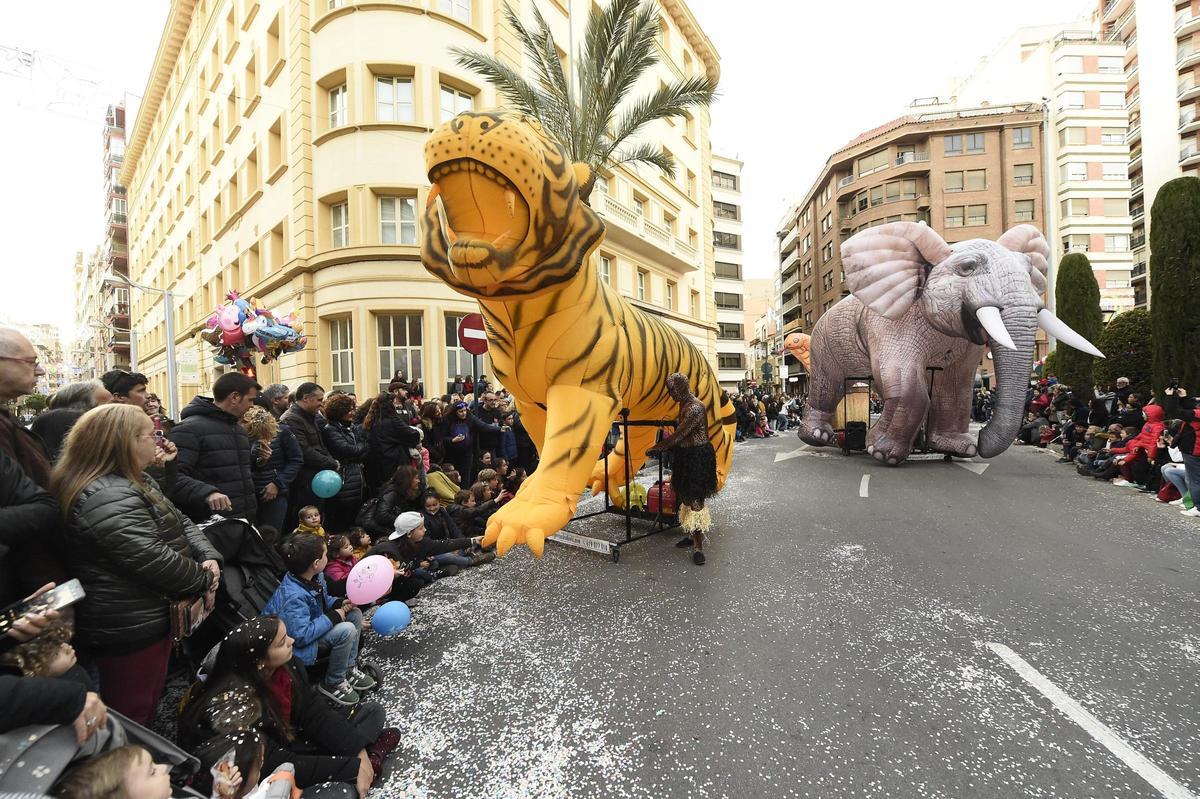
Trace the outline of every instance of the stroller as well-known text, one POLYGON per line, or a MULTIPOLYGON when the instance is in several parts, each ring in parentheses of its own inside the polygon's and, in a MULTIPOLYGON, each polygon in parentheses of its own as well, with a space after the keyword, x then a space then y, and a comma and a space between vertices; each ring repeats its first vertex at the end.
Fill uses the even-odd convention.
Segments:
POLYGON ((183 644, 190 659, 196 661, 201 658, 243 621, 259 615, 279 584, 286 567, 281 557, 263 539, 255 527, 242 518, 226 518, 215 515, 198 526, 223 559, 222 575, 215 609, 199 628, 183 644))

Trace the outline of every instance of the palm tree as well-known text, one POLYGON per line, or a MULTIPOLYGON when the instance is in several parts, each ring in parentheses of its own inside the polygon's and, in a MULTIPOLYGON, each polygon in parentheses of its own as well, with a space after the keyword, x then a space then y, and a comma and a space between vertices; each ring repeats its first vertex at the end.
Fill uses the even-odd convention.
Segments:
POLYGON ((612 0, 603 11, 593 6, 587 23, 581 58, 574 65, 580 84, 577 92, 568 80, 546 20, 534 5, 536 29, 526 27, 511 6, 505 3, 504 16, 520 38, 536 79, 529 82, 506 63, 485 52, 453 48, 459 64, 486 78, 512 107, 536 120, 564 146, 572 160, 589 164, 592 174, 579 192, 586 203, 600 170, 626 163, 647 163, 674 179, 676 165, 660 146, 647 142, 625 144, 644 126, 655 120, 684 116, 691 107, 707 107, 715 96, 716 82, 705 75, 685 77, 626 104, 626 97, 642 75, 658 61, 654 41, 659 28, 659 16, 651 0, 612 0))

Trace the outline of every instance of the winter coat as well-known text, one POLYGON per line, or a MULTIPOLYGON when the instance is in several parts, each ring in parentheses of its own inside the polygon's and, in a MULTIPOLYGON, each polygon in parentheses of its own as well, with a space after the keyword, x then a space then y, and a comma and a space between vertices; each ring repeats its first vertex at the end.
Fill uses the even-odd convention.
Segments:
POLYGON ((30 426, 30 431, 41 440, 50 462, 56 462, 65 443, 65 439, 74 425, 85 412, 75 408, 59 408, 46 411, 36 417, 30 426))
POLYGON ((321 432, 328 451, 339 461, 342 480, 342 488, 336 496, 337 501, 356 505, 360 503, 364 494, 364 462, 370 449, 366 441, 359 438, 352 425, 344 421, 328 422, 321 432))
POLYGON ((258 443, 252 446, 252 474, 256 492, 260 495, 267 485, 273 483, 277 486, 280 496, 287 496, 290 488, 303 466, 304 456, 296 437, 289 427, 280 424, 275 436, 270 443, 271 455, 264 463, 259 464, 257 458, 258 443))
POLYGON ((480 536, 484 534, 488 520, 497 508, 496 500, 489 500, 473 507, 468 507, 461 504, 451 504, 446 511, 454 520, 462 535, 470 537, 480 536))
POLYGON ((427 476, 427 482, 428 488, 434 492, 444 504, 452 502, 455 496, 460 489, 447 475, 441 472, 430 472, 427 476))
POLYGON ((1200 412, 1197 411, 1195 398, 1191 397, 1181 398, 1169 393, 1164 399, 1164 412, 1170 418, 1177 418, 1184 422, 1171 442, 1171 446, 1178 449, 1182 454, 1192 455, 1200 457, 1200 412))
POLYGON ((445 508, 434 514, 423 511, 422 514, 425 521, 426 533, 425 539, 444 540, 460 538, 462 534, 454 520, 445 508))
POLYGON ((419 542, 414 544, 408 536, 379 542, 368 552, 368 556, 375 555, 383 555, 403 564, 413 564, 440 554, 455 552, 472 546, 472 540, 466 537, 437 541, 433 540, 427 535, 419 542))
POLYGON ((150 477, 142 487, 119 474, 108 474, 93 481, 80 494, 70 512, 65 555, 72 572, 81 582, 87 597, 76 606, 76 642, 82 650, 101 655, 128 654, 161 640, 170 633, 169 605, 172 600, 199 597, 208 590, 213 576, 199 564, 210 559, 221 563, 221 557, 195 525, 161 493, 150 477))
POLYGON ((1158 440, 1164 428, 1164 409, 1157 405, 1148 405, 1143 409, 1147 420, 1137 435, 1132 438, 1125 447, 1112 447, 1113 454, 1126 454, 1140 449, 1145 451, 1148 457, 1153 457, 1158 446, 1158 440))
POLYGON ((178 448, 175 479, 171 500, 194 521, 203 521, 214 514, 205 499, 214 493, 226 494, 232 505, 232 510, 219 513, 230 518, 244 518, 252 523, 256 522, 257 496, 253 476, 253 462, 249 438, 237 418, 220 408, 208 397, 198 396, 182 410, 182 421, 171 431, 170 438, 178 448))
POLYGON ((466 419, 459 419, 456 413, 447 418, 444 442, 444 448, 448 459, 456 463, 474 455, 477 450, 477 442, 482 442, 486 436, 500 433, 499 427, 483 421, 472 413, 468 412, 466 419), (459 435, 465 436, 463 440, 458 442, 452 440, 459 435))
POLYGON ((1119 414, 1118 422, 1124 427, 1140 431, 1145 423, 1146 418, 1143 413, 1148 408, 1138 407, 1132 407, 1119 414))
POLYGON ((340 601, 330 594, 323 574, 316 575, 311 585, 288 571, 260 615, 276 615, 284 622, 289 636, 294 639, 294 656, 306 665, 311 666, 316 662, 318 641, 343 619, 332 610, 340 601), (318 591, 315 584, 319 584, 322 590, 318 591))
POLYGON ((513 464, 517 463, 518 453, 516 433, 514 429, 510 427, 506 430, 502 429, 499 435, 499 441, 498 454, 513 464))
POLYGON ((423 501, 420 494, 410 499, 403 496, 395 485, 389 481, 383 486, 371 512, 363 525, 374 539, 385 538, 393 532, 395 519, 402 513, 411 511, 423 513, 423 501))
POLYGON ((347 578, 355 565, 359 562, 359 558, 352 555, 350 559, 338 559, 329 561, 324 571, 324 576, 328 582, 344 582, 347 578))
POLYGON ((419 447, 421 442, 421 433, 398 416, 384 419, 376 419, 368 431, 367 443, 369 447, 368 462, 368 472, 376 482, 381 482, 391 479, 399 465, 413 462, 410 450, 419 447))
POLYGON ((4 406, 0 406, 0 451, 8 455, 18 462, 27 475, 40 487, 48 489, 51 467, 44 447, 40 439, 16 421, 4 406))
POLYGON ((0 451, 0 608, 22 598, 22 593, 16 589, 15 578, 17 570, 22 567, 23 550, 34 541, 45 540, 57 535, 60 513, 57 501, 29 478, 14 459, 0 451))
POLYGON ((83 684, 69 679, 30 677, 5 674, 0 676, 0 707, 5 709, 0 715, 0 734, 31 725, 70 725, 84 709, 87 690, 83 684))
POLYGON ((294 484, 298 483, 303 486, 309 486, 315 473, 324 470, 337 470, 338 465, 335 458, 329 453, 320 431, 320 423, 318 415, 306 413, 298 404, 292 404, 280 418, 280 422, 288 427, 295 436, 303 454, 303 464, 294 484))
MULTIPOLYGON (((266 740, 262 775, 268 775, 281 764, 286 762, 294 764, 296 785, 307 787, 326 782, 355 783, 360 763, 358 752, 372 742, 342 714, 332 708, 310 683, 304 666, 295 656, 285 667, 292 679, 291 714, 287 721, 291 731, 278 730, 265 712, 253 728, 266 740)), ((193 753, 224 731, 219 718, 225 704, 220 700, 226 691, 220 690, 202 695, 186 707, 179 723, 179 738, 182 746, 193 753)), ((272 700, 262 695, 253 685, 244 686, 261 704, 272 700)))

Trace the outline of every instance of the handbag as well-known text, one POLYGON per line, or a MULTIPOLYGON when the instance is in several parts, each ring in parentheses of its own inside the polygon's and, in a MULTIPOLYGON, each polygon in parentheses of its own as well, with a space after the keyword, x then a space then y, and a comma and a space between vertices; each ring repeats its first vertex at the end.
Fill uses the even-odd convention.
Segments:
POLYGON ((173 641, 177 643, 191 635, 208 617, 210 613, 206 603, 206 596, 202 596, 196 599, 187 599, 172 601, 170 605, 171 633, 173 641))

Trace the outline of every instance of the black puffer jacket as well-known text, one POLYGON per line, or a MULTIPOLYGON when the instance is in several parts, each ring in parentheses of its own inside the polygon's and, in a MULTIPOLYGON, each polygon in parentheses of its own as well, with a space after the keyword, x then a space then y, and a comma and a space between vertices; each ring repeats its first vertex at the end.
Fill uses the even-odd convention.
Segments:
POLYGON ((294 435, 303 453, 304 463, 299 476, 293 484, 308 486, 313 475, 322 470, 337 470, 338 466, 335 458, 329 452, 322 437, 318 424, 318 417, 314 414, 309 414, 294 403, 280 418, 281 423, 287 425, 294 435))
POLYGON ((172 600, 200 596, 211 585, 212 575, 199 564, 206 560, 222 560, 197 527, 161 494, 153 480, 147 477, 144 489, 117 473, 97 478, 83 490, 70 511, 65 553, 71 570, 86 590, 86 597, 77 607, 77 644, 88 653, 103 655, 128 654, 158 641, 170 633, 169 605, 172 600))
POLYGON ((399 465, 413 462, 409 449, 418 448, 421 443, 421 433, 399 417, 375 420, 373 425, 367 432, 367 440, 370 448, 368 473, 371 480, 381 482, 391 479, 399 465))
POLYGON ((329 453, 340 462, 340 472, 343 482, 342 488, 337 497, 338 501, 353 502, 361 502, 364 487, 363 464, 370 448, 349 423, 342 421, 328 422, 320 431, 329 453))
POLYGON ((0 452, 0 608, 21 598, 14 579, 17 571, 25 565, 22 561, 25 549, 33 542, 51 540, 57 535, 60 517, 58 505, 53 496, 36 485, 24 472, 19 464, 5 453, 0 452))
POLYGON ((253 480, 251 446, 247 435, 235 417, 219 408, 210 397, 196 396, 181 413, 182 421, 171 431, 170 438, 178 447, 177 468, 171 500, 194 521, 203 521, 213 515, 206 502, 206 497, 216 492, 226 495, 232 504, 232 511, 221 512, 223 516, 245 518, 253 524, 256 520, 257 496, 253 480))
POLYGON ((410 499, 403 496, 393 482, 389 481, 381 488, 378 498, 366 507, 372 510, 364 520, 364 527, 374 540, 385 538, 393 532, 395 520, 401 513, 410 512, 423 513, 424 503, 420 493, 415 497, 410 499))

